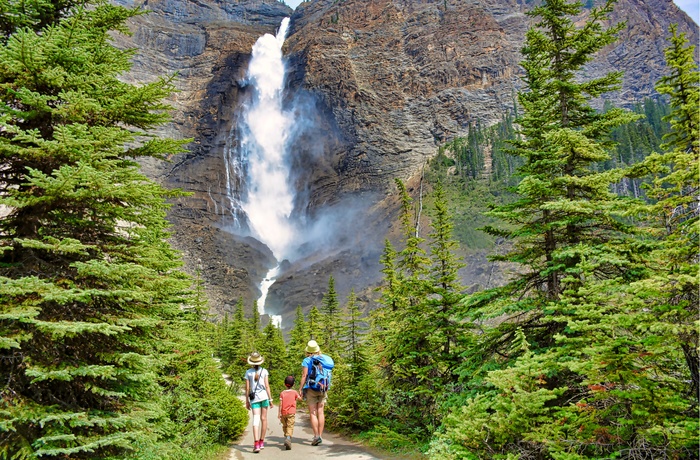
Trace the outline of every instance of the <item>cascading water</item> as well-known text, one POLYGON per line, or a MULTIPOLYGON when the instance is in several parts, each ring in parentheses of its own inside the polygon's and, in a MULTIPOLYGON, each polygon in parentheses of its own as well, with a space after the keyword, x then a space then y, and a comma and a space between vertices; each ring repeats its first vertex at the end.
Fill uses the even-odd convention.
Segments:
MULTIPOLYGON (((258 39, 252 49, 252 56, 247 73, 247 83, 252 89, 252 101, 244 106, 237 129, 239 142, 237 146, 228 145, 225 151, 227 189, 234 225, 243 227, 242 218, 244 214, 249 231, 258 239, 269 247, 279 262, 287 256, 294 239, 294 227, 290 220, 294 198, 293 188, 289 181, 289 149, 287 144, 292 126, 292 115, 283 110, 282 102, 285 74, 285 66, 282 54, 282 49, 289 23, 289 18, 284 18, 276 35, 266 34, 258 39)), ((262 294, 258 301, 258 309, 263 315, 268 290, 274 282, 279 270, 279 265, 269 271, 260 287, 262 294)), ((281 325, 281 317, 273 315, 272 319, 277 325, 281 325)))

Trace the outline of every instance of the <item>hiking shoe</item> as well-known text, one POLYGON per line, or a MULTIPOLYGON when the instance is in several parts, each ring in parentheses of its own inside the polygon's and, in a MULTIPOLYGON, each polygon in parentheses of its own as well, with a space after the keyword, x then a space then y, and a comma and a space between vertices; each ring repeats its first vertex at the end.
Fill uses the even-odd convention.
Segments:
POLYGON ((323 438, 319 437, 313 440, 311 444, 313 446, 317 446, 321 444, 322 443, 322 439, 323 438))
POLYGON ((287 450, 291 450, 291 440, 292 439, 286 438, 284 442, 285 449, 287 450))
POLYGON ((253 453, 259 453, 260 451, 260 445, 259 441, 255 441, 254 446, 253 453))

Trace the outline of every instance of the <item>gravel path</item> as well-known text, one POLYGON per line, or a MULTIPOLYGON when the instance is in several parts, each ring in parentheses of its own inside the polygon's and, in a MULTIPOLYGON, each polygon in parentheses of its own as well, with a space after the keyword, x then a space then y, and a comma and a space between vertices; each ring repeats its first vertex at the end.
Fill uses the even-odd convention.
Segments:
POLYGON ((323 443, 319 446, 310 446, 313 433, 310 426, 307 410, 298 409, 292 443, 292 449, 287 451, 283 445, 284 439, 281 424, 277 417, 277 407, 273 407, 269 412, 267 433, 265 437, 265 448, 259 453, 253 453, 252 421, 249 415, 249 423, 243 436, 237 445, 231 449, 228 460, 255 459, 270 458, 290 460, 309 460, 313 458, 327 458, 349 460, 374 460, 379 458, 369 453, 359 444, 331 433, 325 432, 323 438, 323 443))

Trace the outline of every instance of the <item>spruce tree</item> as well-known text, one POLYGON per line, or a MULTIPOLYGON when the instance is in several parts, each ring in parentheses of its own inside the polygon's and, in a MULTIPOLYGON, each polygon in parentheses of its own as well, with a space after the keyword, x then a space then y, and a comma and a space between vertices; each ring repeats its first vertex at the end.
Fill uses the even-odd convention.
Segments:
POLYGON ((454 374, 461 350, 457 346, 460 341, 462 326, 459 320, 459 312, 465 288, 461 285, 458 270, 466 265, 454 254, 459 244, 452 238, 453 223, 446 196, 442 185, 439 181, 435 187, 433 194, 434 204, 429 242, 431 262, 430 274, 431 294, 428 300, 429 316, 428 322, 432 324, 433 337, 432 341, 436 344, 437 364, 441 375, 440 380, 443 388, 449 388, 450 384, 455 382, 454 374))
POLYGON ((324 329, 323 334, 326 345, 326 351, 331 355, 336 355, 339 351, 339 336, 341 327, 340 320, 340 305, 335 287, 335 281, 332 275, 329 278, 327 291, 323 297, 320 310, 323 316, 324 329))
POLYGON ((656 235, 664 235, 659 257, 650 259, 667 261, 655 271, 658 275, 653 284, 658 287, 661 299, 658 303, 662 306, 655 314, 664 318, 666 337, 677 338, 683 355, 689 380, 684 394, 693 402, 693 407, 697 412, 700 387, 699 357, 700 341, 697 325, 700 320, 697 307, 700 302, 698 295, 700 291, 697 258, 700 253, 700 212, 697 199, 700 174, 698 163, 700 156, 700 73, 695 57, 695 45, 687 45, 685 34, 678 34, 677 25, 670 27, 671 45, 666 51, 667 64, 672 74, 662 79, 656 87, 659 92, 670 96, 671 113, 663 119, 670 122, 672 131, 664 137, 666 153, 660 157, 651 158, 645 163, 655 172, 651 187, 647 194, 655 200, 647 214, 655 217, 656 235))
POLYGON ((629 344, 625 336, 613 341, 619 316, 601 304, 603 287, 633 281, 639 277, 639 259, 631 250, 633 230, 622 218, 630 204, 609 191, 624 174, 622 170, 598 171, 598 164, 609 159, 609 130, 638 117, 616 108, 600 113, 591 107, 590 100, 619 87, 619 72, 590 80, 583 77, 582 68, 598 50, 613 42, 622 25, 603 28, 615 1, 607 1, 592 10, 581 28, 574 23, 583 5, 562 0, 545 0, 529 12, 539 20, 528 32, 523 50, 526 88, 519 96, 523 111, 518 121, 520 128, 512 153, 524 159, 516 201, 490 212, 508 223, 506 228, 487 227, 489 233, 512 240, 512 248, 507 254, 493 258, 519 264, 523 267, 508 285, 468 297, 466 320, 482 324, 485 332, 474 336, 461 370, 474 396, 444 420, 445 436, 433 445, 433 458, 468 455, 478 458, 608 458, 616 449, 614 439, 625 432, 607 429, 606 424, 623 423, 616 403, 608 414, 598 413, 599 405, 588 406, 588 398, 599 388, 593 383, 606 362, 618 364, 621 373, 634 371, 623 358, 629 344))
POLYGON ((258 347, 258 351, 264 356, 265 360, 264 366, 270 372, 270 378, 269 382, 271 387, 273 398, 277 396, 284 388, 283 382, 288 368, 286 360, 286 348, 282 332, 271 320, 263 330, 262 335, 263 339, 258 347))
POLYGON ((557 301, 565 289, 581 282, 575 268, 582 258, 573 248, 578 245, 601 244, 629 231, 618 217, 623 207, 618 198, 609 191, 611 183, 617 182, 624 174, 619 170, 596 172, 595 165, 609 158, 607 136, 611 129, 639 117, 618 108, 598 113, 590 104, 591 99, 618 88, 622 75, 614 72, 596 79, 586 80, 577 78, 583 66, 593 58, 594 53, 613 42, 622 24, 604 30, 602 24, 612 9, 613 0, 591 10, 589 20, 578 29, 572 19, 580 12, 581 5, 563 0, 547 0, 527 13, 540 19, 528 32, 523 50, 526 91, 519 94, 522 112, 518 139, 514 140, 512 153, 525 160, 518 173, 524 177, 516 188, 517 198, 513 203, 497 207, 488 214, 508 222, 508 227, 487 226, 485 230, 492 235, 514 241, 511 251, 491 259, 521 264, 526 271, 505 286, 473 297, 468 306, 474 309, 474 317, 511 315, 515 321, 506 321, 487 346, 493 353, 507 353, 518 327, 523 327, 534 346, 548 346, 558 331, 555 324, 542 325, 541 321, 548 314, 547 303, 557 301))
POLYGON ((360 380, 368 371, 368 362, 366 344, 365 345, 366 326, 362 320, 355 292, 351 289, 345 308, 345 315, 343 333, 340 338, 340 342, 344 351, 342 354, 342 360, 349 366, 350 385, 356 385, 360 380))
POLYGON ((228 373, 236 378, 247 368, 246 358, 250 351, 247 344, 250 333, 248 323, 245 318, 243 300, 239 298, 236 304, 234 314, 232 320, 228 320, 228 314, 226 317, 227 321, 221 325, 223 329, 221 346, 218 351, 223 367, 228 373))
POLYGON ((300 365, 305 356, 304 350, 310 337, 309 329, 304 316, 302 307, 299 305, 296 310, 294 322, 293 326, 289 333, 289 341, 287 345, 287 360, 286 375, 294 375, 298 382, 301 376, 300 365))
POLYGON ((246 345, 247 347, 246 353, 250 353, 257 350, 258 345, 261 343, 262 337, 262 323, 257 301, 257 300, 253 302, 251 313, 251 317, 249 321, 247 336, 248 340, 246 345))
POLYGON ((295 361, 303 359, 304 355, 304 350, 310 337, 309 329, 304 316, 302 307, 298 306, 296 310, 294 324, 290 332, 290 339, 288 345, 289 359, 295 361))
POLYGON ((164 319, 176 316, 190 283, 178 269, 182 262, 167 243, 166 199, 178 194, 164 190, 140 173, 135 157, 161 158, 181 151, 182 142, 155 138, 147 132, 167 119, 168 106, 160 101, 174 89, 170 80, 164 79, 138 87, 119 80, 119 76, 130 68, 131 52, 116 49, 110 43, 110 33, 127 31, 125 21, 139 12, 104 2, 10 2, 1 3, 2 35, 0 42, 0 154, 2 161, 0 202, 10 213, 0 221, 0 393, 0 456, 11 458, 90 458, 125 457, 132 448, 157 439, 152 424, 161 414, 155 377, 154 343, 164 319))
MULTIPOLYGON (((435 411, 436 389, 440 386, 436 352, 437 347, 434 341, 432 318, 428 298, 430 294, 430 284, 428 280, 430 261, 424 248, 424 240, 419 234, 418 213, 413 206, 413 201, 401 180, 396 180, 401 206, 401 219, 404 247, 396 256, 396 271, 391 271, 385 264, 385 273, 389 275, 394 285, 391 293, 385 284, 385 295, 382 300, 390 300, 392 304, 383 306, 375 317, 375 325, 379 327, 372 342, 378 345, 376 349, 386 383, 387 398, 392 400, 392 415, 403 422, 403 429, 426 435, 435 421, 435 411)), ((393 261, 385 257, 386 262, 393 261)))
MULTIPOLYGON (((322 348, 325 343, 324 326, 323 317, 321 313, 318 308, 314 304, 311 308, 308 315, 308 334, 307 342, 312 339, 317 341, 317 342, 322 348)), ((304 348, 306 347, 306 343, 304 343, 304 348)))

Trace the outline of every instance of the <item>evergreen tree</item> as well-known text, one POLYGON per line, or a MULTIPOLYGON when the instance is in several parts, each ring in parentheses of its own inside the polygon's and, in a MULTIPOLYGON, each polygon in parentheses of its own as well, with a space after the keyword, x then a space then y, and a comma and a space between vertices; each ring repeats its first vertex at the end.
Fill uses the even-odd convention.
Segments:
POLYGON ((361 315, 354 290, 350 291, 345 308, 345 323, 340 341, 343 350, 342 357, 343 362, 347 363, 349 370, 350 379, 349 380, 351 385, 357 385, 362 377, 368 372, 368 363, 366 346, 364 342, 364 338, 366 334, 366 327, 361 319, 361 315))
POLYGON ((324 332, 323 334, 326 345, 326 352, 331 355, 337 355, 339 351, 339 336, 341 327, 340 320, 340 304, 337 297, 337 293, 335 289, 335 280, 331 274, 328 281, 328 289, 323 297, 320 310, 323 316, 324 332))
POLYGON ((294 324, 289 334, 290 338, 287 348, 287 361, 288 365, 286 369, 286 374, 295 376, 298 382, 301 376, 301 363, 305 356, 304 350, 306 346, 310 336, 309 328, 304 317, 302 306, 298 306, 296 310, 294 324))
POLYGON ((153 424, 162 415, 154 355, 163 321, 177 315, 190 283, 178 269, 182 262, 167 243, 166 199, 178 193, 166 191, 141 174, 135 157, 161 158, 180 152, 183 142, 154 138, 147 132, 167 119, 167 106, 160 101, 174 89, 167 78, 139 87, 120 81, 119 76, 130 68, 131 52, 116 49, 109 43, 111 32, 127 31, 125 22, 139 12, 104 2, 1 2, 0 77, 0 152, 2 159, 0 202, 10 213, 0 221, 0 368, 0 456, 10 458, 90 458, 123 457, 138 446, 158 440, 153 424))
POLYGON ((222 335, 222 343, 218 351, 223 367, 230 376, 236 381, 238 376, 242 374, 247 368, 247 364, 246 359, 249 352, 247 345, 250 333, 248 323, 245 318, 243 300, 239 298, 236 304, 234 313, 233 320, 228 320, 220 326, 223 330, 222 335))
POLYGON ((323 318, 321 313, 316 306, 312 306, 309 312, 308 317, 308 337, 304 343, 304 349, 306 346, 306 342, 311 339, 316 340, 319 345, 323 348, 323 344, 325 344, 325 337, 323 333, 324 329, 323 318))
POLYGON ((392 312, 401 308, 402 306, 399 290, 401 282, 400 278, 401 274, 397 268, 397 254, 390 241, 386 238, 385 243, 385 247, 379 262, 383 265, 382 272, 384 275, 384 281, 382 289, 382 298, 381 303, 389 308, 392 312))
POLYGON ((492 235, 514 240, 512 251, 492 259, 523 264, 528 271, 506 286, 475 297, 471 308, 491 307, 479 311, 478 315, 520 312, 515 322, 505 322, 491 344, 502 352, 509 347, 512 340, 502 340, 501 332, 512 339, 516 327, 523 327, 537 336, 528 338, 541 346, 549 344, 557 331, 537 324, 547 314, 546 303, 558 301, 565 287, 578 283, 574 268, 581 258, 572 248, 580 244, 599 244, 628 231, 614 213, 622 208, 616 196, 609 192, 610 184, 617 181, 623 174, 617 170, 595 173, 594 165, 608 158, 606 136, 612 128, 639 117, 616 108, 603 113, 596 112, 588 103, 590 99, 617 88, 621 77, 620 73, 612 73, 595 80, 577 81, 577 71, 592 58, 594 53, 615 40, 615 35, 622 25, 603 30, 601 24, 612 9, 613 0, 591 10, 589 20, 578 30, 571 18, 579 13, 581 5, 560 0, 548 0, 527 14, 541 18, 536 27, 530 29, 523 49, 526 91, 518 95, 524 112, 519 120, 521 137, 513 141, 513 154, 522 157, 525 163, 518 171, 523 177, 517 188, 518 199, 512 203, 495 208, 490 214, 511 224, 512 230, 488 226, 484 229, 492 235))
POLYGON ((284 378, 286 377, 288 367, 286 359, 286 348, 283 336, 281 331, 271 320, 265 327, 262 334, 262 340, 257 350, 264 356, 265 360, 264 366, 270 373, 269 381, 272 392, 273 398, 277 395, 284 389, 284 378))
POLYGON ((685 364, 683 370, 667 371, 679 387, 685 387, 678 392, 689 400, 693 412, 697 412, 700 381, 698 350, 699 344, 697 324, 700 319, 698 313, 699 293, 697 256, 700 252, 699 214, 697 193, 700 176, 698 161, 700 157, 700 72, 694 59, 696 46, 687 46, 687 38, 674 25, 670 28, 672 45, 665 51, 670 74, 659 81, 657 91, 670 97, 671 113, 664 118, 671 124, 672 132, 664 137, 664 154, 651 154, 640 166, 632 168, 633 175, 651 171, 652 179, 646 193, 653 201, 634 210, 636 214, 648 220, 647 232, 657 244, 650 257, 651 275, 637 286, 635 292, 642 300, 645 310, 651 310, 649 329, 656 333, 656 340, 671 345, 685 364))
POLYGON ((459 360, 459 349, 455 349, 463 327, 458 319, 458 309, 461 304, 464 289, 460 282, 458 273, 459 269, 465 266, 455 254, 458 244, 452 237, 453 224, 442 184, 438 182, 433 193, 435 207, 431 226, 432 231, 429 237, 429 244, 431 256, 431 267, 430 280, 432 284, 431 294, 428 300, 429 310, 429 317, 428 322, 432 324, 433 337, 432 341, 436 344, 437 365, 441 373, 440 384, 447 389, 455 380, 453 373, 459 360))
POLYGON ((308 341, 310 336, 309 329, 304 316, 302 307, 298 306, 296 310, 294 324, 290 332, 290 340, 287 347, 289 351, 289 358, 295 360, 301 360, 304 356, 304 350, 308 341))
POLYGON ((529 30, 523 51, 526 89, 520 96, 523 112, 519 120, 521 137, 513 141, 513 153, 525 159, 519 171, 523 178, 517 188, 518 198, 514 203, 496 208, 492 214, 507 221, 514 230, 487 228, 490 233, 515 241, 511 252, 493 259, 523 264, 523 270, 507 286, 472 295, 465 304, 469 311, 465 319, 482 321, 498 316, 497 324, 475 338, 461 371, 476 395, 444 420, 445 436, 433 445, 434 458, 467 455, 477 458, 502 458, 518 456, 537 458, 609 458, 616 449, 616 436, 626 436, 625 430, 607 429, 625 418, 617 403, 598 412, 600 406, 588 404, 602 374, 596 372, 609 364, 622 372, 634 372, 622 356, 629 345, 627 337, 615 340, 618 316, 600 305, 603 286, 633 281, 639 276, 639 259, 630 249, 632 231, 621 218, 626 204, 609 190, 623 175, 621 169, 597 173, 597 164, 608 159, 610 129, 637 118, 617 108, 597 113, 588 101, 618 87, 621 75, 614 73, 590 81, 580 77, 580 70, 596 51, 613 42, 620 25, 602 29, 614 2, 608 1, 591 11, 587 22, 578 29, 573 21, 583 5, 562 0, 546 0, 529 13, 540 18, 535 27, 529 30))
POLYGON ((384 304, 381 312, 374 318, 380 320, 377 324, 382 330, 377 331, 382 341, 377 353, 383 369, 383 376, 386 380, 387 397, 392 401, 392 416, 403 421, 403 429, 427 435, 435 420, 435 402, 439 371, 436 362, 436 346, 433 341, 430 306, 428 300, 430 285, 427 279, 430 261, 422 247, 424 242, 418 232, 418 213, 414 210, 411 198, 402 181, 396 180, 401 202, 401 219, 405 248, 398 253, 396 264, 399 275, 395 277, 398 282, 392 295, 393 307, 384 304))
POLYGON ((221 446, 228 446, 231 440, 241 435, 248 424, 248 413, 236 393, 229 390, 221 377, 221 371, 212 357, 212 349, 209 344, 210 334, 206 323, 200 320, 198 324, 183 315, 169 322, 158 345, 161 364, 158 380, 164 391, 162 405, 168 419, 157 427, 168 441, 167 443, 142 443, 138 445, 138 451, 127 458, 137 459, 156 458, 160 459, 209 458, 210 454, 221 450, 221 446))
POLYGON ((257 300, 253 302, 247 337, 248 340, 246 353, 248 354, 256 350, 262 339, 262 327, 261 318, 258 306, 257 300))

